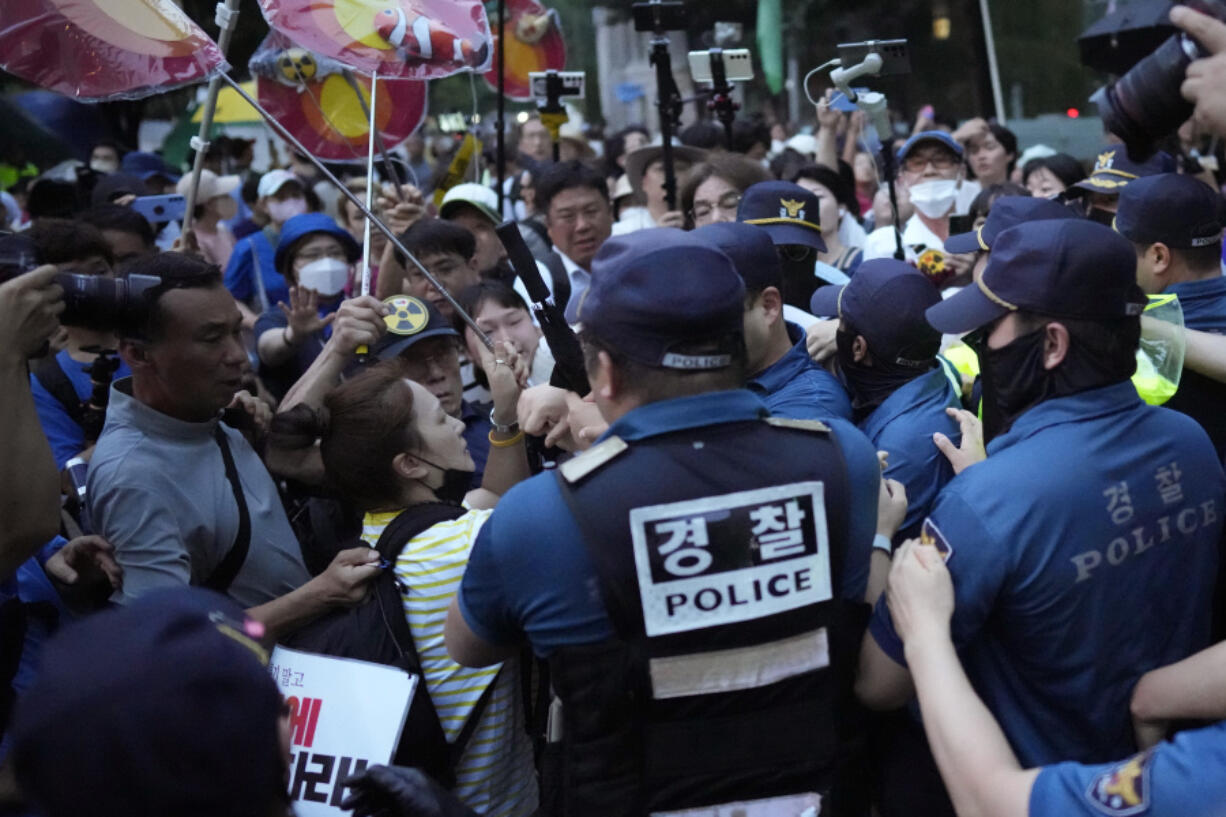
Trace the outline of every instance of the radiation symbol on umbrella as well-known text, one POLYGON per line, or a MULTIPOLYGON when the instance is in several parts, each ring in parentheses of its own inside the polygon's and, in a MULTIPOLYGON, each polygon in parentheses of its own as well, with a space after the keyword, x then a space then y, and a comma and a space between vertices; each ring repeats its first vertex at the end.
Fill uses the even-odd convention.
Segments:
MULTIPOLYGON (((550 70, 563 70, 566 60, 565 45, 556 9, 547 9, 535 0, 508 0, 506 4, 507 20, 505 24, 506 50, 505 55, 504 94, 509 100, 528 101, 532 99, 529 73, 550 70)), ((495 32, 494 65, 483 75, 490 88, 497 92, 497 51, 501 46, 495 32)))
POLYGON ((426 328, 429 321, 429 313, 424 303, 415 297, 399 295, 390 297, 383 301, 391 308, 389 314, 383 318, 389 332, 394 334, 407 336, 416 334, 426 328))

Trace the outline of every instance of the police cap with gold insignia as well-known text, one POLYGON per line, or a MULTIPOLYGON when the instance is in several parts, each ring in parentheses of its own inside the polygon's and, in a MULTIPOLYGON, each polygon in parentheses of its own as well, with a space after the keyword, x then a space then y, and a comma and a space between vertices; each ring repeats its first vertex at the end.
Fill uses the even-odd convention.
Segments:
POLYGON ((821 253, 827 250, 821 234, 819 210, 819 196, 793 183, 777 181, 755 183, 744 191, 738 208, 737 221, 759 226, 766 230, 776 245, 798 245, 810 247, 821 253))
POLYGON ((384 319, 388 331, 371 350, 371 356, 379 360, 391 359, 401 354, 418 342, 431 337, 448 336, 459 339, 459 334, 433 305, 416 297, 404 295, 396 295, 383 300, 390 310, 384 319))
POLYGON ((976 281, 947 299, 928 308, 926 315, 930 325, 945 334, 960 334, 980 328, 1010 312, 1025 311, 1046 316, 1108 320, 1141 315, 1146 301, 1135 279, 1136 255, 1132 245, 1112 229, 1087 219, 1031 221, 1006 230, 997 237, 984 272, 976 281))
POLYGON ((1188 249, 1216 244, 1222 240, 1222 196, 1195 177, 1170 173, 1149 176, 1129 185, 1121 192, 1114 226, 1119 233, 1135 243, 1147 245, 1159 242, 1176 249, 1188 249))
POLYGON ((1066 198, 1079 195, 1086 191, 1111 196, 1118 195, 1130 181, 1146 176, 1174 172, 1176 168, 1174 160, 1170 155, 1159 150, 1143 162, 1137 162, 1130 158, 1125 147, 1119 144, 1112 144, 1102 148, 1096 156, 1094 168, 1089 177, 1075 184, 1064 193, 1066 198))
POLYGON ((771 287, 782 290, 783 282, 782 267, 773 243, 765 231, 751 225, 735 222, 718 222, 693 230, 692 235, 724 252, 732 260, 748 291, 756 293, 771 287))
POLYGON ((953 235, 943 243, 945 251, 951 253, 969 253, 979 251, 989 252, 997 236, 1005 230, 1029 221, 1066 219, 1081 217, 1063 202, 1027 196, 1006 196, 995 200, 984 223, 974 231, 953 235))
POLYGON ((689 233, 670 228, 657 228, 609 238, 597 253, 592 264, 592 283, 582 297, 578 313, 584 335, 596 338, 630 360, 647 366, 685 370, 710 370, 730 366, 742 343, 745 287, 731 259, 719 249, 689 233), (709 353, 692 353, 692 345, 710 343, 714 349, 709 353))

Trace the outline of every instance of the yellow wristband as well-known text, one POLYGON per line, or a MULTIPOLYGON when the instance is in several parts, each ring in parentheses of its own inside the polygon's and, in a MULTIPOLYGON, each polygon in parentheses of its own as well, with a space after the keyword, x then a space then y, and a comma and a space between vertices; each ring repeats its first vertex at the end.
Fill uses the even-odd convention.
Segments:
POLYGON ((505 440, 495 440, 493 431, 489 432, 488 436, 490 444, 495 447, 501 448, 514 446, 522 441, 524 437, 522 429, 512 437, 505 440))

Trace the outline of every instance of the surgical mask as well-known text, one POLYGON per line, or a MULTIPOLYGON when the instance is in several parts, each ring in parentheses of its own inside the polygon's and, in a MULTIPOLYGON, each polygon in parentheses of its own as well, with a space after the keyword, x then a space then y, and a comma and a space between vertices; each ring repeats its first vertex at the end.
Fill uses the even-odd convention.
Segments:
POLYGON ((350 265, 340 259, 325 257, 312 262, 302 267, 297 273, 298 282, 301 287, 312 290, 322 296, 329 297, 341 293, 348 282, 349 278, 350 265))
POLYGON ((924 215, 931 219, 940 218, 948 214, 956 201, 958 185, 958 180, 935 180, 912 185, 909 189, 911 203, 924 215))
POLYGON ((283 224, 294 216, 307 212, 307 206, 305 198, 294 198, 286 200, 269 200, 266 206, 271 219, 278 224, 283 224))
POLYGON ((100 160, 96 159, 90 161, 89 165, 90 169, 98 173, 107 174, 113 173, 119 170, 119 163, 108 160, 100 160))

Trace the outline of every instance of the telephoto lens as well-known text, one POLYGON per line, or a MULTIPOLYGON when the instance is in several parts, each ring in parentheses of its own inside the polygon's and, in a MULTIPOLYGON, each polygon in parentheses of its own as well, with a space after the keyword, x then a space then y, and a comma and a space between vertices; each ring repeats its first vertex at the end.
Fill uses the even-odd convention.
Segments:
POLYGON ((112 331, 122 326, 130 326, 139 323, 146 302, 145 293, 162 283, 158 276, 134 274, 122 278, 64 273, 56 276, 54 280, 63 288, 65 308, 60 317, 61 323, 68 326, 77 326, 104 331, 112 331))
MULTIPOLYGON (((1177 32, 1152 53, 1138 62, 1115 82, 1099 90, 1091 99, 1097 104, 1106 130, 1121 138, 1134 161, 1142 161, 1154 152, 1157 141, 1174 131, 1192 115, 1194 106, 1182 98, 1180 91, 1187 67, 1192 61, 1208 55, 1207 51, 1187 34, 1177 32)), ((1185 5, 1226 22, 1226 4, 1221 0, 1186 0, 1185 5)))

